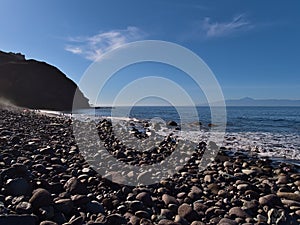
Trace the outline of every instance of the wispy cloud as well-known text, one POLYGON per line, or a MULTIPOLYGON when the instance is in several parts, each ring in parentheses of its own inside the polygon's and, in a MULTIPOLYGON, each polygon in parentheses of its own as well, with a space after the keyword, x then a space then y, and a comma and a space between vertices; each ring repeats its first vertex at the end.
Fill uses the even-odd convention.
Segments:
POLYGON ((214 21, 211 17, 207 17, 202 20, 197 22, 193 24, 192 31, 188 33, 189 38, 205 39, 209 39, 230 36, 237 35, 255 28, 255 25, 247 18, 245 14, 240 14, 238 15, 233 17, 231 20, 227 21, 214 21))
POLYGON ((145 37, 145 33, 138 28, 132 26, 122 30, 111 30, 107 32, 101 32, 95 35, 91 36, 77 37, 73 37, 68 39, 68 43, 65 47, 65 50, 70 52, 74 54, 80 55, 84 57, 89 60, 94 61, 98 59, 106 52, 117 48, 126 43, 139 40, 145 37))
POLYGON ((226 36, 236 34, 240 32, 243 32, 251 29, 254 28, 254 24, 253 24, 246 18, 245 14, 241 14, 234 17, 233 17, 231 21, 223 22, 213 22, 210 17, 206 17, 201 23, 201 27, 202 31, 204 31, 205 36, 209 38, 226 36))

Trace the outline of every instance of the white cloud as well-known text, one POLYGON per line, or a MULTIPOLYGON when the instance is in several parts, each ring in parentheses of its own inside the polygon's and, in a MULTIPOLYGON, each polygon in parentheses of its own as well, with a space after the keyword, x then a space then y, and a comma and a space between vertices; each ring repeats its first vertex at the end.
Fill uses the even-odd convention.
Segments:
POLYGON ((68 39, 69 43, 65 48, 65 50, 71 52, 71 53, 80 55, 85 57, 86 59, 94 61, 98 59, 106 52, 119 47, 124 44, 142 39, 146 34, 136 27, 127 27, 126 29, 120 30, 113 30, 106 32, 102 32, 92 36, 80 37, 73 37, 68 39))
POLYGON ((255 26, 248 20, 247 20, 244 14, 240 14, 240 15, 233 17, 232 21, 226 22, 213 22, 212 23, 211 18, 208 17, 204 19, 201 23, 201 29, 203 33, 204 31, 205 36, 209 38, 226 36, 249 30, 253 28, 255 26))
POLYGON ((66 46, 65 49, 66 50, 74 54, 81 54, 82 53, 82 49, 80 47, 72 46, 66 46))

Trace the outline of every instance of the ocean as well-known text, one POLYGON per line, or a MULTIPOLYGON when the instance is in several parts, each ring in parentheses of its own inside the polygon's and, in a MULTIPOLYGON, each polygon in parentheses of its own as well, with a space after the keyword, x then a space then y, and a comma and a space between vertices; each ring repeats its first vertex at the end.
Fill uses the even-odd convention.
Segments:
MULTIPOLYGON (((234 150, 256 151, 263 156, 287 158, 296 160, 300 160, 300 107, 242 107, 227 107, 227 118, 226 133, 224 141, 224 147, 234 150)), ((139 120, 150 120, 153 118, 160 118, 165 121, 175 121, 180 125, 180 116, 174 107, 164 106, 136 106, 129 109, 122 107, 122 109, 129 112, 128 117, 139 120)), ((208 123, 211 123, 211 112, 209 107, 197 107, 198 117, 189 117, 190 107, 181 107, 180 111, 183 116, 188 119, 188 123, 202 122, 201 131, 197 132, 185 132, 186 138, 197 142, 205 139, 206 135, 209 131, 208 123)), ((103 117, 111 117, 111 108, 99 108, 95 110, 96 116, 103 117)), ((89 114, 89 111, 82 111, 80 113, 89 114)))

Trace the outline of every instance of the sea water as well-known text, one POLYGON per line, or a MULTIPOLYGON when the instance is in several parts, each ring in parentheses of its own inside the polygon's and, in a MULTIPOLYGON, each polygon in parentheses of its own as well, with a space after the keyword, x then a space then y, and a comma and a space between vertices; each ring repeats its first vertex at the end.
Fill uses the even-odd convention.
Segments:
MULTIPOLYGON (((226 133, 224 139, 223 146, 233 150, 238 150, 255 151, 264 156, 279 157, 300 160, 300 107, 237 107, 226 107, 227 112, 226 117, 227 121, 226 126, 226 133)), ((157 117, 166 122, 171 120, 176 122, 181 126, 181 118, 185 118, 185 123, 194 124, 198 122, 202 124, 199 130, 184 130, 182 138, 198 142, 207 140, 210 128, 208 126, 211 122, 211 111, 209 107, 197 107, 198 116, 190 116, 191 108, 187 107, 182 107, 178 112, 178 107, 162 106, 137 106, 130 108, 122 107, 122 110, 129 113, 122 115, 123 120, 127 117, 136 120, 150 120, 157 117)), ((115 116, 111 108, 99 108, 94 111, 97 116, 101 118, 115 116)), ((164 135, 164 130, 161 130, 159 134, 164 135)), ((88 110, 80 113, 89 114, 88 110)))

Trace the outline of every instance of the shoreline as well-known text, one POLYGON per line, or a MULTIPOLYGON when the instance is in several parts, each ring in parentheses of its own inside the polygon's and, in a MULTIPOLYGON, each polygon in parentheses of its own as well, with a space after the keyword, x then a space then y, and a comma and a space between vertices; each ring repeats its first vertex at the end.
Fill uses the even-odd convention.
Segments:
MULTIPOLYGON (((72 121, 66 117, 45 115, 28 111, 19 110, 15 111, 0 109, 0 140, 1 144, 0 165, 0 180, 2 188, 0 194, 0 221, 16 221, 22 217, 33 220, 27 224, 40 224, 46 221, 51 221, 55 224, 91 224, 95 223, 110 224, 143 224, 267 224, 278 222, 280 224, 300 224, 300 176, 298 166, 284 162, 274 162, 269 158, 259 158, 256 153, 233 151, 222 149, 215 160, 203 171, 198 171, 196 162, 203 147, 199 146, 199 153, 193 154, 193 159, 173 176, 154 185, 132 187, 111 182, 95 171, 81 155, 73 136, 71 126, 72 121)), ((120 152, 116 157, 124 157, 120 152)), ((121 151, 112 150, 116 153, 121 151)))
MULTIPOLYGON (((287 147, 283 147, 282 140, 277 143, 269 143, 261 139, 259 143, 257 140, 253 141, 257 137, 261 138, 262 135, 269 139, 275 136, 281 136, 285 135, 284 139, 286 139, 286 134, 292 136, 296 134, 277 133, 261 132, 226 132, 225 134, 223 146, 221 146, 234 151, 238 151, 247 152, 250 154, 257 153, 259 158, 268 158, 283 162, 288 161, 300 165, 300 155, 296 153, 290 153, 291 149, 287 147), (237 144, 235 146, 232 142, 233 140, 237 140, 237 144), (247 138, 250 136, 255 136, 251 138, 253 139, 247 138), (241 141, 241 139, 245 139, 245 141, 241 141), (278 147, 279 144, 282 147, 278 147), (285 151, 285 154, 281 153, 285 151), (299 164, 296 163, 299 161, 299 164)), ((30 110, 29 110, 39 114, 45 115, 49 116, 62 117, 73 119, 74 115, 70 112, 66 112, 50 110, 30 110)), ((111 119, 111 117, 101 116, 96 119, 111 119)), ((142 121, 136 118, 131 118, 132 122, 136 122, 142 121)), ((198 142, 205 139, 206 137, 198 138, 198 142)), ((297 146, 292 146, 296 152, 297 150, 297 146)), ((298 152, 300 149, 300 143, 298 147, 299 147, 298 152)), ((117 119, 125 120, 121 118, 117 119)), ((147 121, 145 118, 143 121, 147 121)), ((104 108, 109 108, 107 107, 101 107, 104 108)))
MULTIPOLYGON (((300 151, 300 135, 295 132, 286 132, 254 131, 240 131, 226 131, 225 133, 223 146, 230 149, 235 150, 244 151, 255 152, 261 155, 261 157, 279 158, 295 160, 300 160, 299 149, 300 151)), ((201 141, 205 141, 209 135, 210 128, 210 124, 201 124, 201 130, 196 132, 195 131, 194 123, 198 122, 192 122, 186 126, 191 128, 191 132, 186 130, 181 134, 183 139, 186 139, 197 143, 201 141)), ((113 117, 117 120, 121 122, 131 121, 134 123, 138 123, 144 121, 150 122, 151 120, 143 118, 133 118, 113 117)), ((76 114, 83 120, 89 118, 100 120, 103 119, 107 119, 111 120, 113 118, 111 116, 104 116, 96 115, 96 117, 90 117, 85 114, 86 112, 76 114)), ((178 132, 174 129, 173 131, 161 129, 156 131, 163 136, 168 135, 168 132, 178 132)), ((62 114, 62 113, 55 111, 54 110, 53 114, 62 114)), ((180 124, 177 126, 180 127, 180 124)), ((67 114, 69 116, 71 115, 67 114)))

